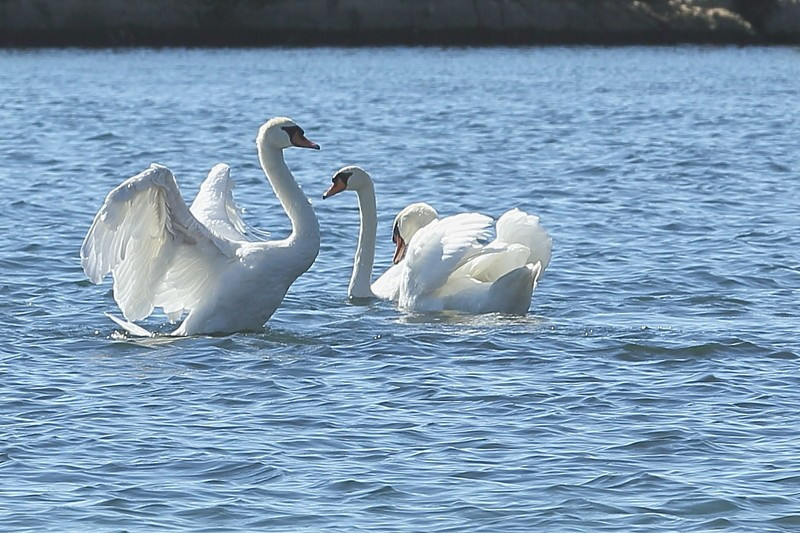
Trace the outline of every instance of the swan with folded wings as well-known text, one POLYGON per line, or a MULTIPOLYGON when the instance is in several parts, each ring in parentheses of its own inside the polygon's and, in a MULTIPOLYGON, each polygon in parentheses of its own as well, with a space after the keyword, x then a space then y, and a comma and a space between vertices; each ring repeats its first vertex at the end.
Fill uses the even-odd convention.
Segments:
POLYGON ((551 259, 552 239, 539 223, 539 218, 515 208, 503 214, 496 223, 496 238, 489 242, 493 221, 490 217, 475 213, 464 213, 440 219, 436 210, 426 203, 411 204, 398 213, 393 225, 393 238, 396 248, 392 267, 370 286, 375 246, 377 218, 374 185, 369 175, 360 167, 350 166, 337 171, 323 199, 345 190, 353 190, 357 193, 361 215, 361 228, 348 292, 351 297, 372 295, 397 301, 400 308, 413 311, 453 310, 477 314, 494 312, 521 314, 527 313, 536 283, 551 259))
POLYGON ((245 225, 233 201, 230 168, 223 164, 213 167, 190 209, 182 197, 172 172, 165 167, 155 164, 112 190, 94 219, 81 247, 81 260, 84 271, 93 283, 100 283, 107 273, 112 273, 114 298, 127 321, 111 317, 133 335, 149 335, 148 331, 133 323, 150 315, 155 308, 161 308, 171 322, 186 316, 171 336, 260 330, 280 305, 291 284, 313 264, 319 251, 320 237, 318 220, 310 203, 285 163, 282 150, 292 146, 315 149, 320 147, 306 138, 303 130, 289 118, 272 118, 260 128, 256 141, 260 163, 292 226, 290 236, 280 240, 262 240, 264 236, 245 225))

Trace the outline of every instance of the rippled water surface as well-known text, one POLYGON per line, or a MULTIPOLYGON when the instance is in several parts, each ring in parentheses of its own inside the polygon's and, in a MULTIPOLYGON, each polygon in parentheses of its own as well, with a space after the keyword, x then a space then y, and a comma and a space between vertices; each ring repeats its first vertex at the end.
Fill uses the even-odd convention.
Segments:
MULTIPOLYGON (((797 531, 800 527, 800 382, 799 376, 800 178, 800 52, 794 48, 667 48, 170 50, 164 51, 0 51, 0 528, 4 531, 633 531, 797 531), (289 226, 258 165, 253 139, 261 122, 274 115, 291 115, 323 149, 319 152, 287 150, 288 164, 313 200, 323 228, 320 258, 296 284, 263 333, 180 339, 127 340, 102 313, 117 312, 109 285, 91 286, 81 271, 77 249, 108 190, 154 161, 170 166, 189 198, 214 162, 229 162, 248 221, 279 238, 289 226), (425 199, 445 214, 475 209, 496 216, 514 205, 539 215, 554 238, 554 256, 525 317, 403 314, 384 301, 353 305, 345 299, 359 220, 353 194, 319 200, 334 170, 357 163, 373 173, 379 201, 378 270, 386 269, 392 252, 390 221, 401 206, 425 199)), ((143 325, 165 332, 170 326, 156 314, 143 325)))

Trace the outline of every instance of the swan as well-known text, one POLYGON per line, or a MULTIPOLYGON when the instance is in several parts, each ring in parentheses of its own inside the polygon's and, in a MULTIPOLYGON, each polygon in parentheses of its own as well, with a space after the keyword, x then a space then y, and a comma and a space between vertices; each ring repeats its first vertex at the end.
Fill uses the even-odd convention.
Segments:
POLYGON ((396 245, 393 263, 404 265, 400 280, 398 303, 400 308, 420 312, 452 310, 476 314, 491 313, 524 314, 528 311, 534 288, 551 259, 552 240, 547 232, 539 223, 539 218, 515 208, 504 213, 496 222, 496 239, 487 243, 493 221, 490 217, 476 213, 463 213, 440 219, 435 209, 426 203, 415 203, 406 207, 396 216, 393 227, 393 239, 396 245))
POLYGON ((360 228, 353 268, 348 287, 348 295, 349 299, 360 298, 378 298, 388 300, 397 300, 399 288, 401 265, 393 265, 373 283, 371 283, 375 252, 377 225, 377 208, 373 181, 366 171, 356 166, 346 166, 337 171, 332 178, 332 184, 321 198, 326 199, 344 190, 356 191, 360 214, 360 228))
POLYGON ((157 306, 163 310, 172 323, 186 314, 185 320, 169 335, 177 336, 259 330, 278 308, 291 284, 311 266, 318 255, 320 244, 319 224, 313 208, 284 161, 283 150, 291 146, 319 149, 291 119, 278 116, 261 125, 256 141, 259 161, 292 226, 291 234, 283 240, 264 240, 244 224, 233 201, 230 168, 223 164, 213 167, 191 207, 186 206, 171 170, 156 163, 112 190, 95 217, 81 247, 81 264, 90 281, 98 285, 109 271, 113 277, 113 297, 127 321, 107 315, 133 335, 152 335, 134 322, 148 317, 157 306))
POLYGON ((322 195, 325 199, 347 189, 357 192, 361 217, 361 225, 348 294, 352 297, 373 295, 398 302, 400 308, 413 311, 453 310, 478 314, 493 312, 523 314, 527 312, 536 282, 550 261, 552 241, 547 232, 539 223, 539 218, 514 208, 503 214, 496 224, 497 237, 490 243, 482 244, 490 235, 493 221, 490 217, 475 213, 464 213, 440 219, 435 209, 426 203, 411 204, 399 212, 393 223, 393 240, 396 246, 392 267, 370 286, 375 247, 377 216, 373 181, 367 172, 357 166, 347 166, 334 173, 331 187, 322 195))

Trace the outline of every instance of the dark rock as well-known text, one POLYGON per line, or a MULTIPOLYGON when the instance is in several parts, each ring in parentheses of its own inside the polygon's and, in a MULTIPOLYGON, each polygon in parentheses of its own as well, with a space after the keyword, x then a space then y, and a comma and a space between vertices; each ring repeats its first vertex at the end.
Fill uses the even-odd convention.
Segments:
POLYGON ((0 46, 128 46, 132 45, 179 46, 423 44, 596 44, 745 43, 800 42, 800 0, 348 0, 0 0, 0 46))

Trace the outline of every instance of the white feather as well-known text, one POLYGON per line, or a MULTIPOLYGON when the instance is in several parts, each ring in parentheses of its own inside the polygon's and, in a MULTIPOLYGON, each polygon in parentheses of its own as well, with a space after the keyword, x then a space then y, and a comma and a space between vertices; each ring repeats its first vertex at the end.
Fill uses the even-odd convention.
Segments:
POLYGON ((212 168, 207 177, 201 185, 200 189, 191 206, 190 211, 200 223, 219 236, 231 240, 247 240, 253 242, 268 237, 269 233, 251 227, 241 218, 241 210, 234 201, 233 192, 236 183, 230 176, 230 166, 220 162, 212 168))
MULTIPOLYGON (((95 283, 99 283, 106 274, 112 273, 114 278, 114 298, 127 320, 134 321, 147 317, 156 306, 161 306, 160 294, 170 288, 168 279, 175 266, 175 255, 196 257, 194 275, 208 279, 211 272, 219 269, 221 264, 235 260, 235 250, 230 243, 217 237, 194 218, 186 206, 171 172, 165 166, 153 165, 145 171, 127 180, 110 192, 88 232, 81 249, 82 265, 88 277, 95 283)), ((211 285, 201 285, 182 291, 181 300, 173 304, 175 310, 186 311, 210 289, 211 285)))
POLYGON ((528 214, 515 207, 503 214, 496 223, 497 241, 507 244, 518 243, 530 249, 530 255, 526 263, 534 264, 537 262, 541 263, 542 272, 548 267, 551 258, 552 240, 546 230, 540 225, 538 216, 528 214))
POLYGON ((465 213, 441 219, 430 205, 423 203, 410 204, 399 213, 394 221, 393 234, 398 246, 396 254, 399 258, 405 245, 405 257, 370 285, 376 241, 377 211, 373 180, 362 168, 347 166, 334 173, 333 184, 323 198, 331 196, 342 190, 354 190, 358 196, 361 224, 348 293, 352 297, 374 296, 398 302, 399 307, 413 311, 456 310, 473 313, 501 312, 523 314, 528 311, 533 290, 540 275, 549 262, 552 242, 546 231, 540 226, 538 217, 513 209, 501 216, 497 223, 497 238, 489 244, 484 244, 491 232, 492 219, 481 214, 465 213))
POLYGON ((203 184, 191 210, 184 202, 171 170, 155 164, 143 172, 127 180, 111 191, 94 219, 81 248, 81 260, 84 271, 93 283, 100 283, 109 272, 113 277, 114 297, 127 322, 143 319, 160 307, 173 323, 187 313, 185 320, 172 334, 221 333, 259 329, 279 306, 291 284, 311 266, 319 250, 319 227, 314 211, 284 162, 282 150, 293 145, 319 148, 303 136, 300 129, 289 119, 277 117, 260 128, 257 143, 262 167, 292 221, 293 231, 288 238, 278 241, 260 241, 245 225, 233 200, 229 166, 222 164, 215 166, 203 184))
POLYGON ((393 265, 371 285, 371 289, 375 296, 382 299, 394 301, 398 299, 402 269, 401 265, 393 265))
POLYGON ((488 235, 492 219, 472 213, 453 216, 432 222, 415 233, 408 244, 408 252, 401 263, 404 267, 398 300, 400 307, 416 311, 455 310, 472 313, 498 312, 524 314, 528 310, 533 290, 545 266, 549 263, 552 245, 549 235, 538 223, 538 217, 528 215, 516 208, 502 215, 497 224, 497 238, 488 244, 480 244, 488 235))
POLYGON ((478 242, 487 237, 491 229, 492 221, 490 217, 475 213, 464 213, 442 219, 436 220, 420 229, 410 240, 404 261, 405 267, 401 280, 399 306, 410 308, 415 307, 417 298, 440 288, 456 270, 468 260, 480 254, 483 248, 478 242))

